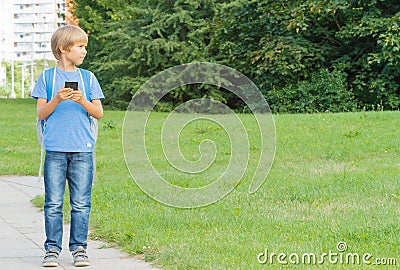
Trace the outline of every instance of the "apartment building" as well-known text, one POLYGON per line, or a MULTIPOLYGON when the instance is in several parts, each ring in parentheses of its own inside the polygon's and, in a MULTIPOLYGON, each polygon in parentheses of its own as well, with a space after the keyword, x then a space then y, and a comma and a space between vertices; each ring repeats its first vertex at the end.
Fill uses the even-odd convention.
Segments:
POLYGON ((0 15, 3 19, 0 28, 0 62, 20 61, 25 62, 37 60, 54 60, 51 50, 50 42, 52 34, 58 26, 65 25, 65 0, 0 0, 0 15))
POLYGON ((0 0, 0 16, 1 20, 0 27, 0 62, 6 59, 12 48, 13 33, 12 28, 13 28, 12 19, 13 15, 12 14, 10 1, 4 0, 0 0))

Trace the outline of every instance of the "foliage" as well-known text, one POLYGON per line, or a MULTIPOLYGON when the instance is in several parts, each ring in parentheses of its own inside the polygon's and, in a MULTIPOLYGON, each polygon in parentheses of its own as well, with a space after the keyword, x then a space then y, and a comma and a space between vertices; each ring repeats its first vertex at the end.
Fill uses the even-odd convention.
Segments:
MULTIPOLYGON (((400 3, 396 0, 375 0, 371 1, 351 0, 284 0, 280 1, 266 0, 246 0, 224 1, 220 0, 138 1, 75 0, 75 14, 80 20, 80 25, 90 33, 89 54, 84 65, 94 71, 99 78, 107 97, 105 105, 125 109, 132 96, 145 81, 157 73, 175 65, 197 61, 215 62, 227 65, 243 73, 256 83, 266 97, 271 91, 281 95, 288 89, 299 90, 298 97, 303 96, 299 88, 294 86, 301 82, 310 80, 313 74, 325 69, 345 72, 347 92, 354 92, 353 104, 361 108, 372 109, 378 104, 387 109, 398 109, 400 104, 398 95, 400 79, 399 51, 400 47, 400 3)), ((173 90, 162 102, 159 108, 169 109, 187 100, 199 97, 207 97, 226 103, 236 109, 243 106, 234 95, 211 87, 204 86, 173 90)), ((294 111, 286 107, 277 111, 294 111)))
MULTIPOLYGON (((211 38, 209 28, 209 22, 213 18, 214 10, 214 0, 204 0, 194 1, 183 0, 179 1, 150 1, 130 3, 123 2, 95 1, 77 1, 76 16, 81 18, 81 26, 90 32, 89 56, 92 52, 92 57, 88 59, 87 65, 98 74, 107 98, 105 102, 119 108, 126 108, 127 104, 132 96, 143 83, 152 76, 165 69, 173 66, 189 62, 211 60, 208 56, 207 45, 211 38), (102 48, 94 52, 90 47, 93 41, 95 49, 102 48), (90 7, 85 4, 91 2, 90 7), (79 9, 80 5, 86 8, 79 9)), ((208 96, 212 95, 212 90, 206 87, 189 87, 190 91, 173 91, 166 99, 174 103, 180 103, 191 98, 208 96)))
MULTIPOLYGON (((262 92, 266 94, 271 90, 283 92, 288 86, 307 79, 322 68, 337 69, 347 73, 347 87, 355 92, 355 101, 361 107, 372 108, 373 105, 380 104, 392 110, 399 107, 398 95, 400 78, 399 56, 400 42, 399 27, 400 5, 398 1, 321 1, 317 0, 301 1, 255 1, 239 0, 223 5, 214 22, 216 37, 215 48, 218 48, 220 59, 230 65, 246 72, 260 87, 262 92)), ((281 109, 289 111, 287 107, 281 109)))
POLYGON ((312 74, 310 80, 305 80, 293 85, 288 85, 283 88, 278 90, 275 88, 268 92, 267 99, 272 110, 276 112, 291 112, 304 113, 327 112, 339 112, 352 111, 356 109, 353 99, 353 93, 346 88, 346 74, 340 71, 329 72, 327 69, 323 69, 312 74))
MULTIPOLYGON (((12 87, 12 78, 11 63, 7 62, 3 62, 1 66, 6 67, 6 85, 0 87, 0 97, 11 97, 12 87)), ((19 62, 14 62, 14 91, 17 97, 21 97, 22 85, 22 70, 21 66, 27 63, 17 61, 19 62)), ((29 97, 30 90, 32 90, 33 85, 31 85, 31 70, 30 65, 25 67, 24 88, 25 89, 24 96, 29 97)), ((34 63, 33 77, 35 81, 43 70, 43 60, 36 60, 34 63)), ((52 67, 55 63, 50 61, 48 64, 52 67)))
MULTIPOLYGON (((6 68, 6 84, 0 87, 0 96, 3 97, 11 97, 12 89, 12 78, 11 63, 2 63, 2 66, 6 68)), ((14 65, 14 90, 15 94, 19 97, 21 97, 22 81, 22 72, 20 67, 18 67, 24 63, 20 62, 15 62, 14 65)), ((24 93, 26 96, 29 92, 30 76, 30 67, 29 69, 29 73, 24 73, 26 74, 24 80, 25 91, 24 93)), ((24 70, 28 70, 27 68, 24 70)))
POLYGON ((398 109, 400 104, 400 100, 398 96, 400 90, 399 86, 400 80, 400 58, 399 54, 400 48, 400 2, 396 1, 372 1, 366 5, 363 1, 359 1, 355 5, 354 9, 360 10, 355 14, 356 22, 347 24, 337 36, 345 41, 346 49, 346 55, 339 57, 337 62, 342 61, 346 67, 345 69, 348 73, 350 78, 349 83, 353 87, 356 97, 364 107, 371 108, 375 105, 380 104, 389 109, 398 109))

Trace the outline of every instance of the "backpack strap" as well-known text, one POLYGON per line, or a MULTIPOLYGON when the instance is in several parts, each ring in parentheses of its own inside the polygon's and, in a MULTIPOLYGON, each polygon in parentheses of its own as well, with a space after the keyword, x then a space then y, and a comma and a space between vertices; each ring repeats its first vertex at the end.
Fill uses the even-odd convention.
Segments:
POLYGON ((45 128, 46 123, 45 120, 41 120, 37 119, 36 127, 38 138, 40 145, 41 150, 39 171, 38 174, 38 181, 40 182, 42 176, 43 162, 44 154, 45 150, 43 138, 43 132, 45 128))
MULTIPOLYGON (((51 100, 54 95, 55 77, 56 68, 54 67, 45 70, 42 78, 46 89, 47 97, 47 103, 51 100)), ((38 120, 38 122, 40 121, 41 132, 38 137, 39 141, 40 144, 43 145, 43 137, 42 135, 44 131, 46 124, 46 120, 38 120)))
MULTIPOLYGON (((83 85, 81 90, 82 90, 88 101, 92 101, 90 94, 90 92, 92 84, 92 73, 89 71, 84 69, 78 68, 81 77, 81 81, 83 81, 83 85)), ((91 129, 93 130, 95 138, 95 141, 97 141, 98 133, 98 124, 97 119, 92 116, 88 114, 88 116, 90 123, 91 129)), ((92 181, 94 182, 96 179, 97 172, 96 165, 96 152, 94 149, 93 154, 93 177, 92 181)))
POLYGON ((54 95, 55 82, 55 78, 56 68, 54 67, 52 68, 46 69, 42 78, 43 78, 45 87, 46 87, 47 98, 47 102, 50 102, 54 95))
POLYGON ((90 92, 91 87, 92 83, 92 73, 86 69, 78 68, 78 70, 80 74, 81 80, 83 83, 82 90, 85 96, 88 101, 91 101, 90 92), (87 90, 89 91, 86 91, 87 90))
MULTIPOLYGON (((55 83, 56 71, 56 67, 45 69, 43 79, 45 87, 46 87, 47 99, 48 102, 52 99, 54 95, 55 83)), ((79 74, 80 72, 81 81, 83 82, 82 89, 81 89, 83 92, 87 100, 91 101, 90 95, 90 91, 92 83, 92 76, 91 72, 85 69, 79 68, 78 67, 79 74)))
MULTIPOLYGON (((54 94, 55 82, 55 78, 56 68, 54 67, 45 70, 43 76, 42 76, 44 84, 46 89, 47 97, 47 102, 48 102, 53 98, 54 94)), ((44 120, 38 120, 38 122, 40 121, 41 133, 37 133, 41 136, 38 136, 39 142, 42 146, 43 149, 43 137, 42 135, 46 126, 46 121, 44 118, 44 120)))
MULTIPOLYGON (((84 69, 78 68, 79 74, 80 72, 81 81, 83 81, 82 91, 86 97, 87 100, 89 101, 93 100, 91 98, 90 92, 92 84, 92 73, 89 71, 84 69)), ((97 140, 98 132, 98 128, 97 119, 92 116, 88 114, 87 113, 91 126, 91 127, 94 132, 95 140, 97 140)))
MULTIPOLYGON (((55 78, 56 68, 54 67, 45 70, 43 75, 42 77, 46 90, 47 98, 47 102, 48 102, 53 98, 54 94, 55 82, 55 78)), ((40 165, 38 175, 38 181, 40 181, 42 176, 43 164, 43 160, 45 151, 43 134, 46 127, 46 120, 41 120, 37 119, 36 129, 38 138, 41 148, 40 165)))

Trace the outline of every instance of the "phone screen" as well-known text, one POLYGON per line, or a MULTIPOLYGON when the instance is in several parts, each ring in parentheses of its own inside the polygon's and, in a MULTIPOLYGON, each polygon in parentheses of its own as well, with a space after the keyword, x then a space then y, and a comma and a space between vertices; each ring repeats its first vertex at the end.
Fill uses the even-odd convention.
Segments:
POLYGON ((74 90, 78 90, 78 82, 65 82, 65 88, 72 88, 74 90))

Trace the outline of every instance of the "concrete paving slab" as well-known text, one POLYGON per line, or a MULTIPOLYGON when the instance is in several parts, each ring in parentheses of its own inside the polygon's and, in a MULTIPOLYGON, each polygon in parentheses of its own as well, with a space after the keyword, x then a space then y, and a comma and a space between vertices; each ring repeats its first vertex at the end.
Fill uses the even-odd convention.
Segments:
MULTIPOLYGON (((41 265, 42 259, 44 254, 43 243, 45 239, 44 233, 43 216, 43 212, 32 206, 30 200, 36 196, 44 193, 43 186, 43 182, 38 181, 37 177, 17 176, 0 176, 0 268, 10 270, 28 270, 45 269, 41 265)), ((115 248, 105 248, 109 245, 100 241, 94 241, 88 240, 88 254, 92 265, 82 269, 111 270, 150 270, 159 269, 146 262, 140 261, 135 258, 124 253, 115 248)), ((63 250, 60 255, 60 267, 50 268, 55 270, 60 269, 77 269, 73 264, 73 260, 68 248, 69 225, 65 224, 64 231, 63 250)))

